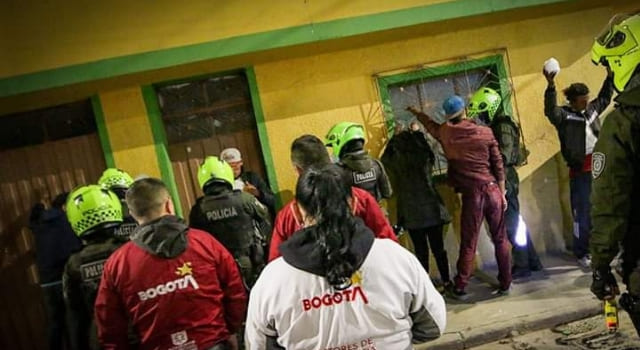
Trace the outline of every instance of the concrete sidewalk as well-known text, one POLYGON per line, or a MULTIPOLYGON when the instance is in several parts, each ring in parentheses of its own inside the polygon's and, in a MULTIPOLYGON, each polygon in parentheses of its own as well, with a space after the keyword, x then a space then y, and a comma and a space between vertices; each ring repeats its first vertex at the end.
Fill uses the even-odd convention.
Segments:
POLYGON ((447 326, 444 335, 437 340, 416 346, 415 350, 430 349, 464 349, 494 341, 513 335, 551 327, 595 315, 602 312, 602 307, 599 301, 590 293, 591 273, 579 267, 573 258, 566 256, 551 256, 543 259, 544 271, 534 273, 531 277, 515 281, 509 296, 497 297, 491 295, 492 287, 489 283, 498 272, 489 271, 486 276, 474 277, 466 290, 470 295, 469 301, 461 302, 447 299, 447 326))

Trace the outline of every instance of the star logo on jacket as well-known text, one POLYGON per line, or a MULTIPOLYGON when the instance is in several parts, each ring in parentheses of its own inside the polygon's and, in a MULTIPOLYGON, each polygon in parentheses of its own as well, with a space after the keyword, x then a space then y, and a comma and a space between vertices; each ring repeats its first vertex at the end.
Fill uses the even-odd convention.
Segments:
POLYGON ((356 271, 352 274, 351 279, 351 284, 352 286, 356 286, 361 285, 362 281, 362 275, 360 271, 356 271))
POLYGON ((176 274, 180 276, 191 275, 192 275, 192 271, 191 262, 185 262, 182 266, 177 268, 176 270, 176 274))

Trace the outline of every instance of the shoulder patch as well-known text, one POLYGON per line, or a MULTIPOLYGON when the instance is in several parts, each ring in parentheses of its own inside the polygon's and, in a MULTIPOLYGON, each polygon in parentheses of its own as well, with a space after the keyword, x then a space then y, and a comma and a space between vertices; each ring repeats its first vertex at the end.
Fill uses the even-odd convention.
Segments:
POLYGON ((605 168, 606 164, 606 156, 604 153, 600 152, 594 152, 592 155, 592 176, 594 180, 598 178, 602 173, 605 168))

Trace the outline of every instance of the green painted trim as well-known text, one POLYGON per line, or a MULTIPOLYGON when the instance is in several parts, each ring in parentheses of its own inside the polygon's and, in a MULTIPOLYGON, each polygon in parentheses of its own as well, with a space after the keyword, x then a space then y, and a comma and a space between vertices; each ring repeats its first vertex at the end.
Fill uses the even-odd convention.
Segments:
POLYGON ((205 60, 209 60, 271 49, 341 38, 373 32, 484 14, 520 8, 565 2, 577 0, 454 0, 446 2, 373 14, 308 24, 263 32, 221 39, 203 43, 128 55, 47 70, 0 79, 0 97, 4 97, 57 87, 181 65, 205 60))
POLYGON ((268 132, 266 126, 264 115, 261 103, 255 72, 253 67, 246 67, 245 72, 249 87, 253 109, 256 120, 259 138, 261 146, 268 178, 268 182, 273 192, 276 193, 277 201, 276 205, 278 210, 283 206, 283 201, 279 193, 279 188, 273 159, 270 146, 268 132))
POLYGON ((100 99, 98 95, 91 96, 91 102, 94 115, 96 122, 98 134, 104 155, 106 165, 108 168, 112 168, 116 167, 115 161, 113 155, 110 141, 104 117, 104 115, 100 99))
POLYGON ((154 88, 149 85, 141 87, 143 97, 147 112, 149 122, 153 136, 155 149, 159 168, 160 168, 162 180, 166 184, 173 199, 175 209, 178 216, 183 216, 182 213, 180 198, 167 148, 168 145, 157 98, 154 88))
MULTIPOLYGON (((509 81, 509 77, 503 57, 499 54, 495 64, 497 70, 497 74, 499 77, 500 90, 502 98, 502 102, 503 110, 506 115, 513 116, 513 110, 512 103, 511 99, 513 95, 513 89, 509 81)), ((518 119, 519 121, 519 116, 516 116, 518 119)))

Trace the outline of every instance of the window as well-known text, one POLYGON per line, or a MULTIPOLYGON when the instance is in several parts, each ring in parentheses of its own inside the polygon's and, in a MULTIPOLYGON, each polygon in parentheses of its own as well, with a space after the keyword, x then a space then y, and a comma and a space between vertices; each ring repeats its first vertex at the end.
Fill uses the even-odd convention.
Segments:
MULTIPOLYGON (((405 110, 407 106, 419 107, 426 114, 432 117, 438 123, 444 123, 444 112, 441 106, 443 101, 453 94, 459 95, 467 101, 474 92, 481 87, 487 86, 500 92, 503 98, 503 108, 506 114, 512 115, 511 100, 511 91, 503 61, 501 55, 436 67, 431 67, 405 73, 376 77, 379 87, 389 135, 393 135, 395 128, 406 128, 417 119, 405 110)), ((442 175, 446 173, 447 163, 441 146, 432 136, 427 133, 427 139, 437 157, 434 166, 434 175, 442 175)), ((424 126, 420 125, 424 131, 424 126)))
POLYGON ((190 82, 167 85, 157 89, 158 99, 164 123, 169 144, 198 140, 236 132, 243 129, 256 128, 256 123, 253 113, 249 89, 245 77, 238 74, 213 77, 190 82))
POLYGON ((268 182, 263 154, 258 134, 258 128, 248 81, 245 71, 163 84, 154 86, 168 143, 168 154, 171 162, 183 213, 188 213, 198 197, 202 195, 197 176, 199 167, 206 156, 218 156, 223 149, 233 147, 239 149, 242 155, 243 167, 245 171, 255 172, 268 182))

